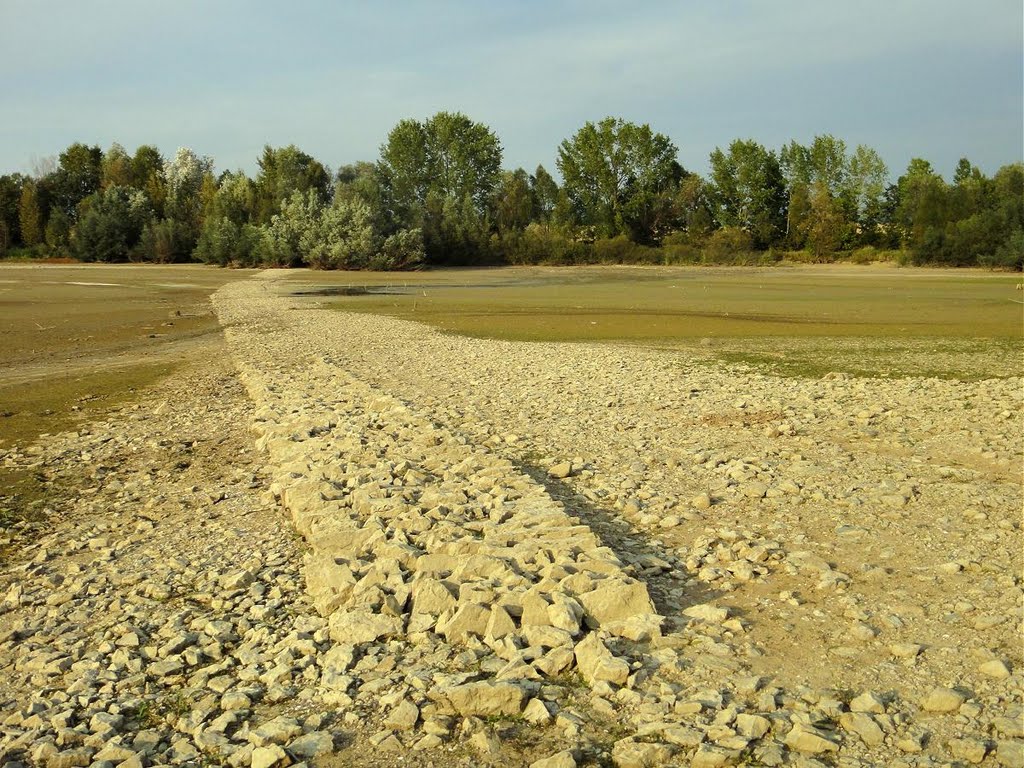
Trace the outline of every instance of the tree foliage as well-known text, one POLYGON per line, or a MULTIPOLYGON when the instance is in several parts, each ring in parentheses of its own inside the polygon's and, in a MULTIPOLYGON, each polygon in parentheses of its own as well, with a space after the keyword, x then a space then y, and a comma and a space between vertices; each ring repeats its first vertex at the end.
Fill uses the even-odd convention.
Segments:
POLYGON ((127 260, 140 241, 144 228, 153 215, 145 194, 131 187, 112 186, 91 196, 86 210, 75 228, 74 250, 78 258, 84 261, 116 262, 127 260))
POLYGON ((709 193, 716 220, 720 226, 736 228, 749 233, 756 247, 767 247, 778 241, 785 231, 786 211, 786 190, 781 168, 776 154, 754 140, 737 140, 732 142, 726 152, 716 148, 710 155, 711 175, 709 193))
POLYGON ((677 162, 674 143, 649 128, 612 117, 586 124, 556 148, 561 184, 545 168, 501 170, 501 144, 491 129, 459 113, 440 112, 425 121, 401 120, 389 133, 377 161, 341 165, 333 176, 326 165, 294 146, 262 149, 255 179, 238 170, 215 175, 212 160, 184 147, 166 161, 156 147, 143 144, 131 154, 116 142, 106 151, 78 142, 34 164, 31 178, 14 172, 0 176, 0 254, 21 247, 36 255, 71 253, 84 260, 202 261, 225 266, 308 266, 327 269, 407 269, 425 264, 754 262, 781 258, 782 251, 806 250, 800 259, 872 258, 876 248, 896 249, 915 263, 1021 269, 1024 262, 1024 164, 1005 165, 992 177, 963 157, 948 182, 925 159, 915 158, 894 183, 876 150, 825 134, 803 144, 793 140, 776 152, 752 140, 738 140, 711 153, 708 178, 685 172, 677 162))
POLYGON ((597 123, 588 122, 572 137, 563 141, 559 148, 557 165, 563 177, 564 189, 569 201, 574 223, 592 228, 598 237, 613 237, 620 234, 630 234, 640 241, 651 241, 657 238, 657 211, 665 195, 673 191, 684 172, 676 160, 677 148, 665 135, 651 131, 649 124, 639 125, 609 116, 597 123))

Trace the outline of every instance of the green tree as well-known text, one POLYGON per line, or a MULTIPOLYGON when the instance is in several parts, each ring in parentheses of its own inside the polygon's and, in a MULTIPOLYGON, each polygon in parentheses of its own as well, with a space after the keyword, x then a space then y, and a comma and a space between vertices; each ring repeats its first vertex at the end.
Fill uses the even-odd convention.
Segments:
POLYGON ((560 189, 556 181, 542 165, 538 165, 534 173, 530 178, 531 197, 534 203, 534 209, 531 216, 532 220, 541 223, 548 223, 552 221, 559 201, 560 189))
POLYGON ((0 176, 0 222, 3 226, 8 247, 20 242, 20 234, 19 211, 22 194, 22 188, 26 178, 20 174, 15 173, 0 176))
POLYGON ((60 209, 54 209, 51 213, 45 229, 45 242, 51 248, 57 250, 62 251, 68 248, 70 244, 70 240, 72 223, 65 213, 60 209))
POLYGON ((81 143, 74 143, 59 155, 59 166, 48 182, 51 195, 51 207, 60 209, 73 221, 77 220, 79 203, 99 190, 101 178, 102 150, 97 146, 90 147, 81 143))
POLYGON ((433 195, 441 200, 452 199, 462 202, 468 195, 479 212, 487 210, 499 178, 502 150, 497 136, 484 124, 475 122, 462 113, 439 112, 423 123, 409 119, 401 120, 390 133, 382 148, 378 170, 394 220, 398 224, 415 225, 426 206, 428 196, 433 195))
POLYGON ((855 221, 860 229, 861 242, 870 243, 877 242, 884 219, 885 190, 889 172, 887 166, 875 150, 865 145, 858 145, 850 159, 847 187, 855 221))
POLYGON ((557 165, 563 177, 563 188, 570 202, 574 223, 591 228, 598 237, 613 237, 619 234, 629 234, 639 241, 649 242, 658 237, 654 225, 664 194, 673 192, 684 172, 676 160, 677 148, 666 136, 652 131, 648 124, 639 125, 608 116, 596 124, 589 121, 572 137, 563 141, 559 147, 557 165))
POLYGON ((167 193, 164 171, 165 161, 158 149, 151 145, 143 145, 138 147, 131 160, 131 186, 146 193, 157 216, 163 216, 167 193))
MULTIPOLYGON (((838 216, 845 220, 840 228, 845 232, 852 230, 847 225, 857 221, 861 182, 867 184, 873 181, 874 161, 881 159, 868 147, 858 147, 862 177, 854 179, 854 159, 848 155, 845 141, 828 134, 815 136, 810 145, 804 146, 794 141, 782 148, 779 157, 780 167, 786 180, 788 196, 788 211, 786 228, 787 240, 790 247, 801 247, 811 230, 819 233, 836 230, 838 216), (828 204, 823 204, 822 192, 827 192, 828 204), (820 215, 827 218, 822 221, 815 220, 820 215)), ((821 256, 820 245, 812 248, 817 255, 821 256)))
POLYGON ((899 203, 895 213, 896 222, 900 228, 904 245, 919 251, 927 246, 927 253, 920 253, 923 259, 928 260, 938 252, 946 222, 946 186, 944 181, 933 169, 928 161, 915 157, 910 162, 906 172, 897 181, 899 203))
POLYGON ((840 201, 833 197, 826 183, 820 180, 815 182, 810 189, 807 234, 807 244, 813 254, 819 259, 839 249, 845 236, 846 222, 840 201))
POLYGON ((786 226, 786 192, 782 171, 776 154, 753 140, 734 140, 725 153, 719 147, 710 154, 711 169, 710 194, 716 219, 720 226, 736 228, 748 232, 753 239, 754 247, 765 248, 780 241, 786 226))
POLYGON ((36 182, 29 180, 22 185, 19 207, 19 227, 22 244, 29 247, 35 246, 43 241, 43 220, 39 202, 36 182))
POLYGON ((496 189, 494 206, 495 220, 499 232, 507 232, 524 229, 531 221, 535 207, 529 177, 525 170, 520 168, 514 171, 503 171, 496 189))
POLYGON ((144 229, 152 216, 152 210, 146 197, 141 191, 128 187, 111 186, 101 192, 93 193, 75 229, 74 247, 77 257, 84 261, 118 262, 128 259, 134 249, 139 243, 144 229))
POLYGON ((425 204, 430 184, 431 170, 428 147, 429 139, 425 125, 413 119, 403 119, 390 131, 386 141, 381 148, 381 155, 378 165, 378 174, 389 216, 394 226, 418 226, 422 224, 425 204))
POLYGON ((698 175, 694 174, 682 178, 675 196, 674 207, 676 221, 681 230, 688 236, 699 241, 710 235, 715 225, 711 199, 707 182, 698 175))
POLYGON ((258 223, 268 223, 273 215, 281 211, 284 203, 296 192, 304 193, 312 191, 322 203, 330 199, 330 174, 325 166, 311 156, 292 145, 276 149, 266 145, 258 161, 259 171, 255 180, 256 196, 254 216, 258 223))
POLYGON ((488 253, 491 207, 499 177, 502 152, 499 140, 490 129, 460 113, 439 112, 423 123, 408 119, 400 121, 392 130, 383 146, 377 168, 390 233, 405 228, 422 228, 426 252, 432 262, 467 263, 487 258, 488 253))
POLYGON ((135 186, 132 167, 132 160, 122 145, 114 142, 103 156, 101 163, 101 173, 100 186, 103 190, 110 186, 135 186))
POLYGON ((378 173, 376 164, 362 161, 340 167, 335 175, 334 194, 334 202, 360 202, 368 206, 372 214, 375 231, 382 233, 393 229, 385 211, 384 193, 378 173))

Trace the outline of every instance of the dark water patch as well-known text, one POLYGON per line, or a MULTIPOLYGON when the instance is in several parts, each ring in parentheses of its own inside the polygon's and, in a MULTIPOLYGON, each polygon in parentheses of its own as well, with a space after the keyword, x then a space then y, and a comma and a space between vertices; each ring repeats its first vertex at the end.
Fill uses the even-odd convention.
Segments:
POLYGON ((341 296, 396 295, 410 295, 415 291, 405 288, 382 286, 322 286, 292 291, 288 295, 297 297, 306 296, 328 297, 341 296))

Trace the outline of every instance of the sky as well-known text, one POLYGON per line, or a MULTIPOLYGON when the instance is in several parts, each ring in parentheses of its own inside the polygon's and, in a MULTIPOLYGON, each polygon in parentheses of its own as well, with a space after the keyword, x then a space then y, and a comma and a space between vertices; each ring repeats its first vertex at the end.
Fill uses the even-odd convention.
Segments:
POLYGON ((141 143, 156 144, 167 157, 182 145, 214 158, 218 170, 240 168, 253 174, 261 147, 294 144, 331 167, 376 158, 389 130, 402 118, 425 119, 440 110, 460 111, 490 127, 502 141, 505 167, 554 168, 558 145, 583 125, 610 115, 650 126, 674 141, 684 168, 705 174, 710 152, 738 138, 752 138, 773 149, 825 133, 877 149, 896 178, 912 157, 924 157, 949 179, 958 159, 966 156, 988 174, 1024 156, 1024 12, 1020 0, 638 0, 628 3, 599 0, 290 0, 89 0, 0 0, 0 172, 27 172, 77 140, 107 148, 115 140, 132 151, 141 143))

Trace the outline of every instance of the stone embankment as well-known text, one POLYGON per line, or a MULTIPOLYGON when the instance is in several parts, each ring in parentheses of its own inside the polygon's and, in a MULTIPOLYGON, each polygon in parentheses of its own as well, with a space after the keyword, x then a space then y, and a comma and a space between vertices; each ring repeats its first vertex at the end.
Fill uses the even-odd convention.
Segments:
POLYGON ((147 404, 79 434, 58 436, 3 460, 89 482, 50 513, 56 528, 2 575, 6 596, 0 617, 0 765, 217 764, 248 766, 532 765, 536 768, 759 765, 1024 765, 1021 544, 1022 380, 967 383, 932 380, 786 379, 686 359, 679 353, 596 345, 517 344, 449 337, 408 322, 322 310, 286 295, 286 280, 266 274, 226 286, 213 297, 238 377, 223 369, 182 380, 159 409, 147 404))

